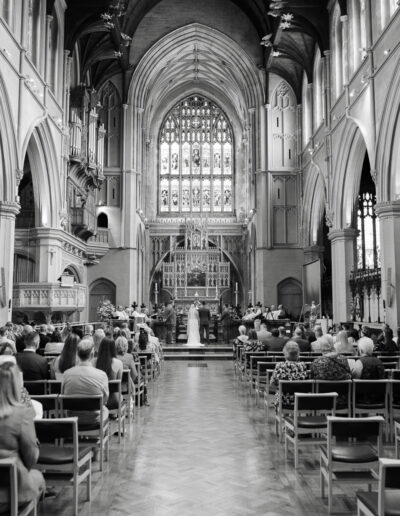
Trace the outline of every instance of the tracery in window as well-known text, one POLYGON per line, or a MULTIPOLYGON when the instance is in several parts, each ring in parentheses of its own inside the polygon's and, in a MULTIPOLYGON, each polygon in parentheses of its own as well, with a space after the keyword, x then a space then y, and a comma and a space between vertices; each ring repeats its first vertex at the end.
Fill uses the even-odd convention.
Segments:
POLYGON ((160 130, 159 147, 160 180, 159 185, 159 212, 164 213, 227 213, 233 211, 233 138, 231 126, 225 114, 216 104, 203 96, 191 95, 178 103, 167 115, 160 130))
POLYGON ((379 246, 379 226, 375 212, 376 197, 375 186, 370 175, 369 169, 369 162, 367 158, 364 164, 358 201, 357 218, 357 227, 358 231, 357 242, 357 269, 375 269, 380 267, 379 246))

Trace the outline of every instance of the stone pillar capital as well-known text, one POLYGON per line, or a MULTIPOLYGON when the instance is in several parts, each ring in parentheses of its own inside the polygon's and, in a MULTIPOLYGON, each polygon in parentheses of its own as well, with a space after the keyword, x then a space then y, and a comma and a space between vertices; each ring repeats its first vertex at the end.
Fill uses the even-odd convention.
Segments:
POLYGON ((376 204, 375 211, 379 218, 382 219, 395 217, 396 218, 400 217, 400 200, 396 200, 392 201, 386 202, 376 204))
POLYGON ((0 201, 0 217, 14 218, 20 211, 20 205, 18 202, 10 201, 0 201))
POLYGON ((357 229, 353 228, 344 228, 342 229, 335 229, 330 231, 328 235, 329 240, 333 242, 339 240, 350 240, 355 239, 358 233, 357 229))

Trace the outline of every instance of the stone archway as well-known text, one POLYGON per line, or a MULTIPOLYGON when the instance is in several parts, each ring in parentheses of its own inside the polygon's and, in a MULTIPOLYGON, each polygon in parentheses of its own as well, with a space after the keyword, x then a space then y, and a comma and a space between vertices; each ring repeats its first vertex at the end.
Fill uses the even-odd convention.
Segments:
POLYGON ((284 307, 291 320, 298 320, 301 313, 303 302, 303 291, 301 283, 297 280, 293 278, 286 278, 280 282, 277 286, 277 292, 278 304, 282 304, 284 307))
POLYGON ((111 303, 115 305, 116 301, 116 285, 108 279, 104 278, 100 278, 92 283, 89 290, 89 321, 93 322, 98 320, 97 313, 97 308, 101 300, 107 299, 111 301, 111 303))

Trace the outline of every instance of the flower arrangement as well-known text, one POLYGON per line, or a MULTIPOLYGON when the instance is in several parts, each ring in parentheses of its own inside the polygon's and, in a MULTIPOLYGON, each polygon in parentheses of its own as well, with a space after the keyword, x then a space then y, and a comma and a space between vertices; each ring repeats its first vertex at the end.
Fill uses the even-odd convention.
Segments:
POLYGON ((97 308, 97 315, 99 320, 102 321, 108 321, 113 315, 115 311, 115 307, 111 302, 109 299, 105 299, 101 300, 97 308))

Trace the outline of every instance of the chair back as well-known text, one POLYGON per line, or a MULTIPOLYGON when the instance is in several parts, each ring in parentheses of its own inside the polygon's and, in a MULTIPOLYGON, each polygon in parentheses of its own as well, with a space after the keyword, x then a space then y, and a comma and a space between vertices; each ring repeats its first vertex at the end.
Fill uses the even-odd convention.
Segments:
POLYGON ((388 384, 388 380, 353 380, 353 398, 355 406, 359 403, 367 404, 369 403, 385 405, 386 401, 387 392, 388 384))
POLYGON ((57 417, 58 411, 58 394, 48 394, 46 395, 31 395, 31 399, 41 403, 43 408, 43 412, 49 417, 50 413, 53 413, 54 416, 57 417))
POLYGON ((310 393, 314 391, 315 380, 295 380, 297 381, 279 380, 279 386, 280 394, 286 394, 293 395, 297 392, 302 393, 310 393))
POLYGON ((384 422, 384 418, 381 416, 367 417, 353 418, 330 416, 328 416, 328 423, 329 437, 339 440, 346 440, 350 438, 358 440, 371 440, 375 439, 381 442, 382 434, 382 426, 384 422))
POLYGON ((78 437, 78 430, 77 417, 67 417, 69 418, 48 419, 36 420, 34 421, 37 438, 42 443, 50 443, 52 444, 61 439, 70 440, 77 443, 78 437))
POLYGON ((351 398, 352 380, 336 380, 338 381, 330 380, 315 380, 316 388, 316 393, 324 393, 335 392, 343 399, 345 398, 347 401, 347 406, 349 407, 351 403, 351 398))
POLYGON ((396 380, 400 380, 400 370, 398 369, 396 369, 392 371, 392 379, 396 380))
POLYGON ((58 380, 48 380, 48 393, 51 394, 61 394, 62 386, 62 381, 58 380))
POLYGON ((103 395, 80 396, 76 395, 60 395, 59 400, 61 412, 65 410, 78 411, 98 411, 102 412, 103 402, 103 395))
POLYGON ((35 381, 24 381, 24 386, 30 395, 43 395, 47 394, 47 380, 37 380, 35 381))
POLYGON ((108 384, 109 388, 109 394, 118 393, 120 398, 121 396, 121 390, 122 392, 121 383, 121 379, 116 379, 114 380, 109 380, 108 384))
POLYGON ((336 406, 336 402, 338 395, 336 392, 320 393, 303 393, 295 392, 295 412, 310 411, 329 412, 334 415, 336 406))
POLYGON ((1 477, 0 485, 3 487, 9 487, 10 512, 9 515, 12 516, 18 516, 18 486, 17 463, 17 459, 14 457, 4 459, 0 459, 0 479, 1 477))
POLYGON ((124 369, 122 374, 121 383, 122 394, 128 394, 130 391, 130 378, 131 378, 129 369, 124 369))
POLYGON ((381 458, 379 461, 379 477, 378 500, 378 515, 392 514, 393 509, 397 512, 398 508, 400 505, 400 460, 396 459, 391 459, 381 458))

